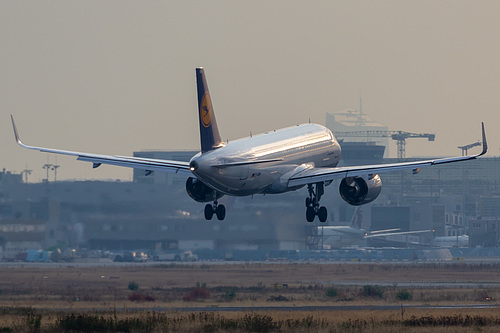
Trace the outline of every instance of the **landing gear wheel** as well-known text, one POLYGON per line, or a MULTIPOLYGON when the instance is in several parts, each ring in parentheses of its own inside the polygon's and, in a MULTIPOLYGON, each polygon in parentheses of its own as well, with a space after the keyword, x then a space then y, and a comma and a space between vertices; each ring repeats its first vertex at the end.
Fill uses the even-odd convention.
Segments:
POLYGON ((211 220, 214 214, 214 210, 211 204, 207 204, 205 207, 204 213, 206 221, 207 220, 211 220))
POLYGON ((321 222, 326 222, 327 218, 327 210, 325 206, 321 206, 318 211, 317 214, 320 221, 321 222))
POLYGON ((306 220, 309 222, 313 222, 316 214, 314 208, 312 206, 308 206, 306 210, 306 220))
POLYGON ((226 213, 225 206, 223 205, 218 205, 215 210, 215 214, 216 214, 218 220, 224 220, 226 213))
POLYGON ((327 211, 326 207, 322 206, 320 208, 320 199, 324 193, 324 189, 325 183, 323 182, 319 182, 314 184, 308 184, 308 192, 310 196, 306 197, 305 203, 307 208, 306 211, 306 220, 309 222, 313 222, 316 215, 318 215, 320 222, 326 222, 327 218, 327 211))

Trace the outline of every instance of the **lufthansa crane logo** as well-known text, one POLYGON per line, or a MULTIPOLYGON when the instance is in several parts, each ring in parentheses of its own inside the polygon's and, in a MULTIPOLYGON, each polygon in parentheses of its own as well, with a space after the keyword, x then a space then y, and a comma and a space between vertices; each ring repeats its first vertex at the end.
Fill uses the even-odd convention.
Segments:
POLYGON ((210 97, 208 92, 206 92, 203 97, 200 106, 200 117, 202 125, 206 128, 208 128, 211 124, 211 119, 213 111, 212 110, 212 106, 210 97))

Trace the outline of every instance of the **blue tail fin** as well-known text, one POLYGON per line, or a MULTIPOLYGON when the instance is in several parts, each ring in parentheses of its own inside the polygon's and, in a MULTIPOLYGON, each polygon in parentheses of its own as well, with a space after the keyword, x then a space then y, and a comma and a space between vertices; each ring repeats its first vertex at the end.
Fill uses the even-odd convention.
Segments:
POLYGON ((201 152, 204 153, 222 146, 223 143, 220 136, 210 96, 206 79, 203 68, 196 68, 196 73, 198 96, 199 119, 201 146, 201 152))

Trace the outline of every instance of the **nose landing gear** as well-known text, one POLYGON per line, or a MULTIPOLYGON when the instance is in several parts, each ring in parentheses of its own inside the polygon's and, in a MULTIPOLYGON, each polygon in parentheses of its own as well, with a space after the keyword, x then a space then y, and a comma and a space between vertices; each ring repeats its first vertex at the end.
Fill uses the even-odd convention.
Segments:
POLYGON ((309 222, 313 222, 317 214, 320 222, 326 222, 327 218, 327 211, 326 207, 320 205, 319 200, 320 202, 321 197, 324 193, 324 182, 320 182, 315 184, 315 190, 312 184, 308 184, 309 197, 307 197, 305 202, 306 206, 306 220, 309 222))

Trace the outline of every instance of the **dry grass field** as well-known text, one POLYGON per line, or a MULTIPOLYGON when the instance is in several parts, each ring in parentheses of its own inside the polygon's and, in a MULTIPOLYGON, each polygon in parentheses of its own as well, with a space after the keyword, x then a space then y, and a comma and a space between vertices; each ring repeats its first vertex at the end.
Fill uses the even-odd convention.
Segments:
POLYGON ((492 332, 500 330, 500 311, 496 308, 472 309, 418 309, 410 307, 417 305, 494 305, 499 296, 500 276, 500 264, 468 264, 456 262, 452 263, 363 263, 248 263, 218 264, 206 263, 184 264, 134 265, 125 266, 113 265, 89 267, 67 264, 56 267, 42 266, 0 267, 0 332, 105 331, 161 332, 166 331, 216 331, 239 332, 253 331, 312 332, 409 332, 432 331, 465 332, 492 332), (398 310, 386 311, 375 310, 343 311, 341 307, 355 305, 396 305, 398 310), (218 307, 266 307, 267 311, 241 312, 222 312, 212 311, 218 307), (325 311, 279 311, 284 307, 289 309, 304 306, 332 306, 340 309, 325 311), (193 312, 179 310, 197 307, 211 310, 193 312))
POLYGON ((0 325, 0 332, 326 332, 373 332, 378 333, 399 332, 497 332, 500 328, 500 318, 497 309, 473 310, 431 310, 411 309, 399 311, 343 311, 285 312, 281 311, 265 312, 162 312, 145 312, 121 313, 101 312, 97 313, 87 312, 73 312, 69 313, 40 311, 17 309, 2 309, 2 316, 9 319, 9 323, 0 325))

